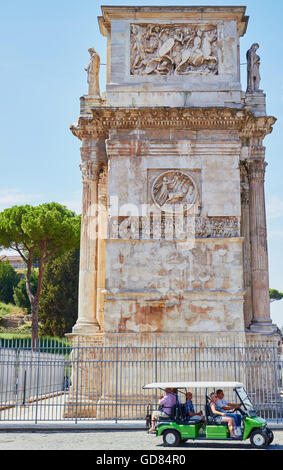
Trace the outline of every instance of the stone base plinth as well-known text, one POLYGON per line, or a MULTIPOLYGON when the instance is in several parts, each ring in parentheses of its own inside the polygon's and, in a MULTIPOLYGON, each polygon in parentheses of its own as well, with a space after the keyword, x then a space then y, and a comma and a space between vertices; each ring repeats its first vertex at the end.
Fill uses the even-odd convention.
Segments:
POLYGON ((113 419, 140 419, 145 417, 148 403, 156 404, 159 398, 160 391, 150 390, 143 390, 143 386, 149 383, 158 382, 220 380, 233 381, 245 381, 245 371, 241 364, 235 365, 235 357, 242 361, 242 349, 235 351, 234 345, 238 345, 240 349, 245 343, 245 333, 226 333, 218 334, 209 332, 200 334, 184 334, 180 335, 168 334, 103 334, 83 336, 70 336, 73 346, 70 362, 72 367, 71 385, 70 392, 65 404, 64 417, 93 418, 102 420, 113 419))
POLYGON ((77 337, 79 335, 83 335, 81 336, 88 335, 92 335, 92 336, 97 334, 101 332, 99 326, 97 322, 86 322, 78 321, 74 327, 73 326, 72 334, 68 335, 71 339, 71 336, 77 337))
MULTIPOLYGON (((156 406, 161 391, 143 389, 144 385, 156 382, 217 381, 235 381, 244 383, 255 402, 261 404, 278 401, 278 373, 277 366, 280 338, 280 334, 272 336, 238 332, 230 333, 226 332, 212 333, 195 334, 125 334, 105 333, 92 336, 71 336, 73 347, 70 362, 72 368, 71 385, 64 409, 64 418, 93 418, 101 420, 130 419, 144 419, 149 402, 156 406)), ((198 399, 202 402, 199 394, 198 399)))
POLYGON ((97 418, 97 401, 90 400, 89 398, 85 398, 79 397, 76 400, 76 397, 68 397, 64 407, 63 418, 97 418))
POLYGON ((93 114, 91 112, 91 107, 99 106, 103 106, 105 104, 105 100, 99 96, 83 95, 80 99, 80 117, 87 117, 93 114))
POLYGON ((255 116, 265 116, 266 114, 266 95, 261 91, 263 90, 259 90, 256 92, 248 92, 244 94, 244 108, 248 108, 249 109, 253 112, 255 116))
POLYGON ((128 419, 133 420, 140 419, 144 419, 146 415, 146 410, 149 403, 155 402, 155 396, 148 398, 143 394, 137 394, 136 396, 126 397, 122 395, 117 396, 102 396, 99 401, 97 405, 97 411, 96 418, 101 420, 116 419, 128 419))
POLYGON ((281 335, 277 325, 273 324, 271 320, 269 321, 253 321, 250 326, 248 330, 248 332, 252 335, 257 335, 258 337, 259 338, 263 340, 267 337, 274 336, 278 336, 279 339, 281 335))

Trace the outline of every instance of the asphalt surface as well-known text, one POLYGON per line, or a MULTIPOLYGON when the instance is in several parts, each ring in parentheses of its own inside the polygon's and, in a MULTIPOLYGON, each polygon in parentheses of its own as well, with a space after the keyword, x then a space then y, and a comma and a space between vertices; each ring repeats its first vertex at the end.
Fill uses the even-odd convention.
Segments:
MULTIPOLYGON (((169 449, 163 446, 162 438, 151 435, 142 430, 138 430, 94 431, 42 432, 0 431, 0 450, 51 450, 55 451, 62 450, 87 450, 94 451, 129 450, 164 451, 169 449)), ((249 441, 241 442, 208 441, 188 441, 178 447, 174 447, 174 449, 185 453, 189 451, 214 450, 220 451, 223 450, 246 451, 251 449, 249 441)), ((283 431, 274 431, 274 440, 272 444, 266 452, 278 451, 283 450, 283 431)), ((257 450, 253 451, 257 453, 263 451, 257 450)))

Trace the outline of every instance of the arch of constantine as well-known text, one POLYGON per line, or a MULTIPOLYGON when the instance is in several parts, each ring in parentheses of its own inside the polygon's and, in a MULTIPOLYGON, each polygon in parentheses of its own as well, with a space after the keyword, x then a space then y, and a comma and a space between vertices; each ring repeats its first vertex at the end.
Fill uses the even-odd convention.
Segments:
POLYGON ((98 78, 99 57, 94 48, 90 49, 90 62, 86 70, 88 74, 89 93, 80 98, 80 117, 71 127, 72 133, 81 140, 81 164, 83 195, 78 319, 70 336, 75 345, 77 339, 83 337, 97 344, 147 345, 153 338, 161 343, 165 338, 207 341, 213 345, 221 338, 231 345, 236 340, 244 343, 252 338, 279 341, 278 328, 271 321, 270 310, 267 238, 264 184, 266 168, 264 138, 271 133, 276 119, 266 113, 265 94, 260 88, 258 44, 253 44, 248 54, 248 91, 243 91, 240 79, 240 39, 246 32, 248 21, 244 7, 116 7, 104 6, 98 19, 101 33, 107 38, 107 76, 106 93, 100 97, 98 78))

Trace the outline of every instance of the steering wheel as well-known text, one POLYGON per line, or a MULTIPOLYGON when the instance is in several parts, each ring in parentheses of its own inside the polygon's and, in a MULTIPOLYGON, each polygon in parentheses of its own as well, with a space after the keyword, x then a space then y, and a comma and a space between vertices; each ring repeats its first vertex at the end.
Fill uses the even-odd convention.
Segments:
POLYGON ((237 411, 243 416, 246 416, 247 414, 246 410, 243 410, 241 409, 242 403, 239 408, 235 409, 234 412, 238 412, 237 411))
POLYGON ((241 405, 240 403, 239 407, 234 409, 235 410, 231 410, 228 412, 233 413, 234 413, 238 411, 240 414, 244 413, 243 410, 241 410, 242 403, 241 405))

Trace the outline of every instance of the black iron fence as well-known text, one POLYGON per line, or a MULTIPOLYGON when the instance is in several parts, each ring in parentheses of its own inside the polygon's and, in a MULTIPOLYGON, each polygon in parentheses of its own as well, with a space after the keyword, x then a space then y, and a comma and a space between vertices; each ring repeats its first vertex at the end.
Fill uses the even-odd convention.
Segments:
MULTIPOLYGON (((2 341, 0 349, 0 423, 15 421, 44 422, 106 420, 144 420, 148 403, 156 404, 159 397, 158 393, 141 388, 147 383, 167 381, 235 381, 244 383, 246 388, 260 415, 269 421, 283 422, 283 410, 282 359, 280 346, 274 342, 234 344, 204 344, 199 340, 194 342, 185 338, 178 338, 166 341, 154 340, 138 345, 109 341, 96 342, 77 338, 72 344, 47 341, 40 341, 38 350, 32 350, 30 343, 22 340, 14 341, 2 341)), ((205 398, 199 389, 193 391, 195 408, 204 409, 205 398)), ((224 389, 226 398, 234 403, 233 391, 224 389)))

